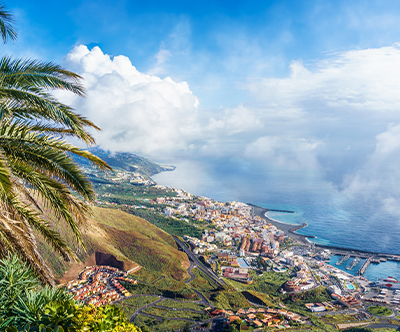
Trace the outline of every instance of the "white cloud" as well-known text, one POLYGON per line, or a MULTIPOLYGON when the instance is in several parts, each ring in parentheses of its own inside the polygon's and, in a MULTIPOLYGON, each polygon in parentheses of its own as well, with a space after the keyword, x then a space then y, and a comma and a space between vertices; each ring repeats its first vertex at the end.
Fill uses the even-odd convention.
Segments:
MULTIPOLYGON (((85 46, 77 46, 66 57, 67 67, 83 75, 88 92, 85 101, 75 97, 71 102, 76 109, 95 122, 103 131, 95 134, 98 144, 113 151, 129 151, 157 157, 163 153, 172 155, 184 151, 203 156, 244 158, 262 164, 292 169, 310 168, 325 171, 328 182, 333 181, 337 184, 345 178, 342 186, 348 194, 364 191, 366 187, 377 189, 382 184, 400 182, 400 172, 390 170, 391 165, 397 165, 400 161, 400 129, 394 125, 386 129, 389 123, 400 123, 400 64, 400 50, 398 45, 376 49, 352 51, 334 55, 311 66, 306 66, 300 61, 292 61, 290 77, 284 78, 266 78, 262 80, 249 82, 248 88, 254 93, 254 100, 236 107, 207 110, 199 108, 199 102, 186 82, 177 82, 168 77, 163 79, 157 76, 139 72, 125 56, 111 58, 96 47, 90 50, 85 46), (329 179, 330 174, 334 174, 340 181, 329 179)), ((162 47, 157 57, 161 67, 171 54, 162 47)), ((389 202, 394 195, 382 196, 382 202, 389 202)), ((393 187, 390 192, 397 193, 393 187)))
POLYGON ((148 71, 148 74, 151 75, 157 75, 164 74, 166 71, 164 67, 164 66, 166 62, 171 56, 171 52, 168 50, 162 47, 161 47, 159 51, 155 56, 155 57, 157 61, 154 67, 148 71))
POLYGON ((292 61, 290 66, 291 74, 289 78, 267 78, 256 81, 250 81, 246 87, 260 100, 270 107, 277 107, 281 109, 296 108, 306 111, 318 112, 328 108, 332 111, 344 110, 351 111, 397 111, 400 107, 400 54, 400 43, 392 46, 375 49, 357 50, 340 53, 317 63, 309 69, 305 66, 301 60, 292 61), (312 110, 309 103, 318 104, 319 108, 312 110))
POLYGON ((376 136, 376 146, 375 150, 369 157, 367 162, 363 167, 352 174, 347 175, 344 184, 344 189, 343 193, 352 198, 366 201, 370 201, 379 208, 390 214, 400 217, 400 189, 399 185, 400 177, 400 124, 396 125, 390 125, 386 131, 376 136))
POLYGON ((295 168, 300 169, 318 168, 319 164, 317 160, 317 150, 322 144, 322 142, 298 138, 291 138, 279 136, 264 136, 259 138, 255 141, 248 145, 245 151, 245 157, 264 161, 264 163, 285 169, 291 169, 295 168))
POLYGON ((237 107, 232 109, 224 109, 222 114, 218 115, 218 119, 214 116, 210 118, 206 131, 209 131, 213 132, 218 131, 222 136, 236 134, 242 132, 254 130, 263 126, 257 114, 253 111, 248 108, 244 107, 242 104, 237 107))
POLYGON ((96 123, 103 131, 95 134, 98 144, 107 149, 123 151, 134 151, 147 154, 159 151, 167 152, 173 150, 185 149, 190 139, 197 131, 197 114, 198 100, 191 92, 186 82, 177 83, 168 77, 164 79, 154 76, 141 73, 133 66, 128 58, 124 56, 117 56, 112 59, 97 47, 90 50, 85 46, 81 45, 74 48, 66 57, 67 66, 75 68, 84 77, 87 90, 87 96, 85 100, 77 99, 73 101, 75 108, 96 123))

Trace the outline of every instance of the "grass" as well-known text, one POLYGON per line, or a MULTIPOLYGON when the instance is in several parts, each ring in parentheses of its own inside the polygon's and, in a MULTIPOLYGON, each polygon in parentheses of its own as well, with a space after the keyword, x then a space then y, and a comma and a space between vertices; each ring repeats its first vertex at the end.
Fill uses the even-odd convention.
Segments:
POLYGON ((239 291, 246 291, 253 290, 257 292, 275 296, 280 296, 279 290, 285 282, 290 279, 288 272, 282 273, 268 272, 264 272, 262 276, 253 275, 253 283, 249 285, 238 282, 225 278, 224 281, 231 285, 239 291))
POLYGON ((186 300, 190 301, 199 300, 195 292, 187 285, 183 281, 179 281, 169 277, 165 277, 160 280, 161 273, 150 270, 144 268, 140 270, 137 274, 129 276, 140 281, 137 285, 133 285, 123 282, 121 283, 127 290, 133 294, 150 294, 161 295, 173 299, 186 300))
POLYGON ((160 323, 156 320, 150 317, 143 315, 139 314, 136 318, 134 322, 136 326, 141 327, 145 326, 149 327, 150 331, 155 332, 175 331, 175 330, 179 329, 183 329, 187 323, 187 321, 181 320, 165 320, 161 323, 160 323))
MULTIPOLYGON (((152 271, 158 272, 175 280, 183 280, 187 278, 187 273, 186 269, 189 265, 188 257, 183 252, 179 251, 173 238, 167 233, 143 219, 131 215, 116 209, 110 209, 95 207, 93 209, 93 215, 87 222, 87 228, 83 235, 83 240, 88 251, 83 252, 76 243, 73 238, 72 233, 68 228, 55 222, 55 227, 76 252, 80 252, 79 257, 83 262, 96 251, 113 254, 118 260, 126 262, 134 262, 152 271)), ((52 249, 38 236, 40 250, 53 271, 59 277, 69 268, 74 265, 70 263, 64 263, 61 257, 55 255, 52 249)))
POLYGON ((207 308, 203 305, 191 302, 183 302, 166 299, 156 304, 160 306, 170 307, 168 308, 184 309, 188 308, 200 311, 204 311, 205 308, 207 308))
POLYGON ((270 307, 275 307, 276 305, 276 304, 272 302, 269 296, 265 294, 257 292, 253 290, 246 291, 249 293, 253 296, 254 296, 263 302, 265 306, 270 307))
POLYGON ((368 307, 367 311, 374 315, 381 316, 386 316, 384 317, 390 316, 392 315, 392 311, 389 309, 385 307, 376 305, 377 306, 372 306, 368 307))
POLYGON ((220 308, 226 309, 237 310, 241 308, 247 308, 251 307, 250 303, 247 300, 241 293, 230 287, 226 287, 226 289, 222 291, 214 293, 210 298, 212 302, 214 302, 215 307, 220 308))
POLYGON ((196 268, 193 268, 191 272, 197 277, 190 282, 191 287, 201 292, 209 292, 215 290, 217 287, 215 283, 200 270, 196 268))
POLYGON ((291 307, 294 308, 304 309, 304 305, 307 303, 324 302, 330 302, 331 298, 325 287, 319 285, 319 287, 308 291, 291 295, 292 294, 287 294, 281 298, 282 302, 291 307))
POLYGON ((188 310, 171 310, 154 307, 149 307, 145 309, 144 308, 143 312, 157 316, 165 318, 184 318, 196 321, 201 321, 210 318, 209 315, 203 312, 198 312, 200 313, 190 311, 188 310))
POLYGON ((336 315, 325 315, 319 318, 325 323, 328 324, 335 324, 349 322, 354 322, 358 320, 352 315, 348 315, 338 314, 336 315))
POLYGON ((134 209, 126 208, 125 210, 129 213, 147 220, 154 225, 158 227, 168 233, 171 234, 183 237, 184 235, 188 235, 194 237, 201 238, 202 230, 182 220, 173 218, 167 217, 159 213, 145 209, 134 209))
POLYGON ((115 304, 118 307, 122 310, 126 318, 129 319, 136 310, 150 303, 154 302, 160 298, 156 296, 141 296, 139 297, 135 297, 124 300, 115 304))
POLYGON ((159 298, 158 296, 141 296, 139 297, 134 297, 126 299, 118 303, 119 306, 119 304, 123 305, 127 305, 139 308, 144 306, 150 303, 152 303, 160 299, 159 298))

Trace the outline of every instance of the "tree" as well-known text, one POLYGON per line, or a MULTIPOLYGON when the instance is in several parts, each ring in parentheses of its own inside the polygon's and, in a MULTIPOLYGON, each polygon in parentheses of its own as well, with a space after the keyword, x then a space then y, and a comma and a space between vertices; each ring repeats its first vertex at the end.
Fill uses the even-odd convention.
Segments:
POLYGON ((5 7, 1 2, 0 5, 0 34, 5 44, 8 39, 15 40, 17 36, 17 34, 13 26, 14 22, 13 16, 11 14, 5 7))
POLYGON ((190 328, 190 324, 188 323, 186 323, 183 329, 183 332, 190 332, 191 331, 190 328))
MULTIPOLYGON (((80 228, 90 211, 90 202, 94 202, 95 194, 89 181, 72 159, 73 155, 85 158, 103 170, 111 168, 99 158, 90 153, 67 142, 64 137, 75 137, 89 145, 95 144, 95 140, 88 131, 89 129, 100 130, 92 122, 77 113, 70 107, 58 101, 50 92, 57 90, 65 90, 82 97, 85 93, 80 76, 53 63, 27 59, 15 59, 5 56, 0 59, 0 256, 14 251, 27 262, 41 278, 43 282, 54 284, 54 279, 52 273, 39 254, 33 231, 39 232, 48 243, 66 260, 78 259, 67 244, 44 217, 44 213, 50 213, 62 222, 66 222, 73 231, 77 241, 83 246, 80 234, 80 228)), ((4 42, 15 39, 16 33, 13 27, 13 17, 0 2, 0 33, 4 42)))

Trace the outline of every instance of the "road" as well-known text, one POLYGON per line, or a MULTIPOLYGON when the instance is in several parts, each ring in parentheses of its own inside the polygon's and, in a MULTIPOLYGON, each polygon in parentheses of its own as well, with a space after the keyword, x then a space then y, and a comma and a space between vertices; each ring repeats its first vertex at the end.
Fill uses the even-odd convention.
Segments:
POLYGON ((369 325, 368 328, 374 329, 383 328, 387 328, 394 329, 398 331, 400 331, 400 326, 391 324, 379 323, 381 324, 377 324, 369 325))
POLYGON ((172 235, 174 239, 178 245, 188 256, 191 261, 219 286, 222 286, 226 284, 223 280, 222 280, 210 269, 205 266, 191 251, 180 239, 173 235, 172 235))
POLYGON ((189 284, 194 278, 195 280, 195 275, 193 275, 192 271, 191 273, 192 268, 194 268, 197 266, 192 262, 191 261, 190 266, 187 270, 188 274, 190 275, 190 279, 185 281, 186 284, 189 284))

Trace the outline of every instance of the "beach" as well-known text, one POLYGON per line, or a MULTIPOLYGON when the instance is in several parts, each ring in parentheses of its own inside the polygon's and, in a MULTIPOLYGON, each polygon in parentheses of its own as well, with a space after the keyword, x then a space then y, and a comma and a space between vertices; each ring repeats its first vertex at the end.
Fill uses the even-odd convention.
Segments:
MULTIPOLYGON (((270 218, 267 215, 268 211, 272 211, 271 210, 254 205, 255 204, 248 203, 253 209, 253 213, 261 218, 265 219, 276 227, 289 234, 301 243, 310 244, 310 241, 306 238, 315 238, 315 236, 309 235, 309 236, 296 233, 296 231, 303 228, 307 226, 306 222, 301 225, 295 225, 278 221, 270 218)), ((289 211, 286 212, 290 213, 289 211)))

